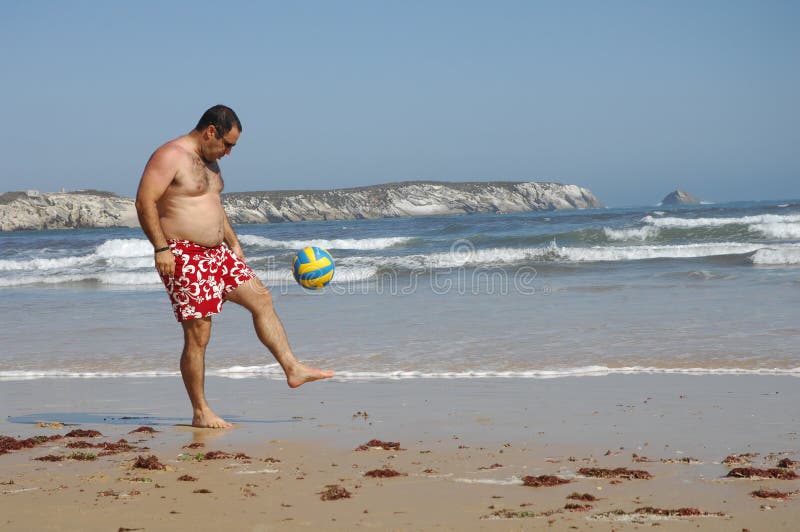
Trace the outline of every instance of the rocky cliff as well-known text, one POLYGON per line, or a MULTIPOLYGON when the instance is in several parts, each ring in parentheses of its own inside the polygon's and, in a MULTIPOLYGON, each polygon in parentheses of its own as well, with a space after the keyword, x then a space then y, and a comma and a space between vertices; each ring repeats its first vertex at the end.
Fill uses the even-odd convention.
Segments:
MULTIPOLYGON (((237 193, 223 194, 223 203, 232 223, 259 223, 293 221, 371 218, 479 213, 521 212, 543 210, 592 208, 602 206, 590 190, 573 185, 527 182, 442 183, 438 182, 407 182, 325 191, 286 191, 237 193)), ((0 195, 0 230, 106 227, 133 227, 138 225, 133 200, 104 191, 85 191, 56 193, 24 192, 10 192, 0 195)))
POLYGON ((238 223, 370 218, 482 213, 524 212, 528 211, 601 207, 600 203, 589 190, 573 185, 528 182, 524 183, 502 182, 464 183, 407 182, 401 183, 325 191, 291 191, 234 193, 224 195, 225 207, 232 221, 238 223))
POLYGON ((109 192, 87 190, 77 192, 43 193, 37 191, 17 192, 8 192, 0 195, 0 230, 7 231, 29 229, 79 228, 104 227, 133 227, 139 225, 133 201, 109 192))

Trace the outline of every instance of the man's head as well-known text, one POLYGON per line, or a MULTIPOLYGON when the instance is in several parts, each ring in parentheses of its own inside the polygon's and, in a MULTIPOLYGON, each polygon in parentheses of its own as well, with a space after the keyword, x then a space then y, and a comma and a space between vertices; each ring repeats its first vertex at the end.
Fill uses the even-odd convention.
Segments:
POLYGON ((218 160, 230 152, 237 142, 242 130, 241 122, 235 112, 229 107, 222 105, 216 105, 206 110, 198 122, 195 130, 200 136, 201 157, 208 162, 218 160))

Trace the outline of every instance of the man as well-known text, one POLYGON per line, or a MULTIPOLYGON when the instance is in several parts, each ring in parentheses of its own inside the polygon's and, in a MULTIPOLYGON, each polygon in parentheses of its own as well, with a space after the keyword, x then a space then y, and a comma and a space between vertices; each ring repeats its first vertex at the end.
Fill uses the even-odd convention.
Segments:
POLYGON ((184 344, 180 362, 181 373, 193 408, 192 426, 224 429, 233 426, 218 416, 209 408, 204 395, 204 358, 211 331, 212 316, 220 311, 224 301, 233 301, 251 312, 256 333, 284 370, 289 387, 295 388, 307 382, 331 377, 334 373, 303 365, 296 360, 289 345, 283 326, 273 308, 270 292, 264 287, 244 261, 244 254, 221 203, 223 182, 217 161, 232 151, 241 135, 242 126, 234 110, 218 104, 204 113, 194 130, 161 146, 153 153, 142 175, 136 199, 136 207, 141 226, 154 248, 155 265, 168 291, 176 318, 183 326, 184 344))

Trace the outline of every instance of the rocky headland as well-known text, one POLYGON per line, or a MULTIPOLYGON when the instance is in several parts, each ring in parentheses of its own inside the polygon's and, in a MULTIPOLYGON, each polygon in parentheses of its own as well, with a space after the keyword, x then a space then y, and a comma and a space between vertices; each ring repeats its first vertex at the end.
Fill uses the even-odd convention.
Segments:
MULTIPOLYGON (((232 223, 267 223, 295 221, 374 218, 458 214, 523 212, 545 210, 594 208, 602 206, 590 190, 573 185, 532 182, 484 182, 462 183, 427 182, 404 182, 354 188, 313 191, 274 191, 231 193, 223 194, 224 207, 232 223)), ((8 192, 0 195, 0 231, 72 228, 135 227, 138 223, 133 199, 102 191, 88 190, 72 192, 44 193, 36 191, 8 192)))

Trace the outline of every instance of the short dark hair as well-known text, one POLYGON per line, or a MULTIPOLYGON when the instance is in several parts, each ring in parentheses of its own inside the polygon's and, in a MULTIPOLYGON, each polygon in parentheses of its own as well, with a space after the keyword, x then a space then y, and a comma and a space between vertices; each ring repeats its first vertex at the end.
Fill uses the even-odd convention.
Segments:
POLYGON ((219 137, 226 135, 234 126, 242 133, 242 125, 236 113, 229 107, 222 105, 215 105, 204 112, 197 124, 195 131, 202 131, 210 125, 214 125, 219 137))

